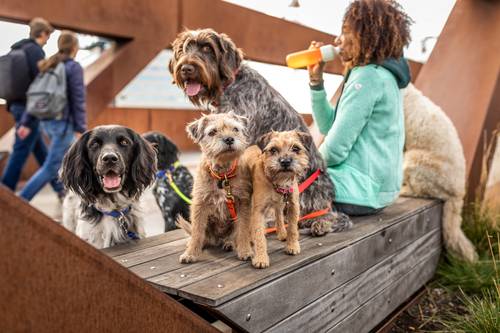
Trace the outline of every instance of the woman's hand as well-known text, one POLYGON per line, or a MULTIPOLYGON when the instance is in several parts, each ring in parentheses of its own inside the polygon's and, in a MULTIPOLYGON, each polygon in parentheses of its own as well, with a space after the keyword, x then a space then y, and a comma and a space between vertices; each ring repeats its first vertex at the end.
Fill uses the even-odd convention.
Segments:
POLYGON ((31 131, 32 130, 28 127, 22 125, 16 130, 18 137, 22 140, 23 140, 30 135, 31 131))
MULTIPOLYGON (((312 65, 308 66, 310 85, 314 86, 317 85, 321 84, 323 81, 323 72, 325 64, 324 62, 319 62, 319 63, 312 65)), ((321 42, 312 41, 309 47, 310 50, 319 48, 325 44, 321 42)))

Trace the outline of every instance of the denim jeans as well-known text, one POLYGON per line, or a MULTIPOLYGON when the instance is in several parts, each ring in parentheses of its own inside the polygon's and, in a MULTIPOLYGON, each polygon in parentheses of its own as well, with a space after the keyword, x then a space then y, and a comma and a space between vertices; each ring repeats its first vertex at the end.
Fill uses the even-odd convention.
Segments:
MULTIPOLYGON (((38 123, 32 130, 30 134, 23 140, 18 137, 16 133, 13 149, 3 173, 1 180, 2 183, 13 191, 15 191, 18 182, 23 168, 30 153, 32 152, 40 166, 43 165, 47 155, 47 148, 40 134, 38 123)), ((25 110, 25 105, 21 103, 13 103, 9 106, 9 110, 13 116, 16 124, 16 128, 19 127, 22 116, 25 110)), ((59 193, 63 191, 63 185, 57 178, 51 179, 51 184, 54 190, 59 193)))
POLYGON ((352 216, 358 216, 373 215, 383 210, 386 207, 378 208, 379 209, 369 207, 343 203, 334 203, 334 206, 336 210, 342 213, 352 216))
POLYGON ((42 129, 48 136, 51 140, 47 157, 42 166, 30 179, 20 194, 21 197, 29 201, 49 182, 53 179, 58 177, 58 173, 62 163, 63 157, 69 148, 75 137, 72 124, 64 120, 45 120, 40 123, 42 129))

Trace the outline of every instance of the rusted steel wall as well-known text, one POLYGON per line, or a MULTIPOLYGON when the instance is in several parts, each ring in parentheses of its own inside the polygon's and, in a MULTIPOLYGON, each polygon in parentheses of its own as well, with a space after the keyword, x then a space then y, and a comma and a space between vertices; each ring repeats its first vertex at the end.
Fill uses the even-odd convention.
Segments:
POLYGON ((2 238, 0 245, 0 332, 214 332, 218 332, 211 325, 171 298, 153 287, 99 251, 93 248, 20 199, 0 185, 0 234, 2 238))
POLYGON ((500 122, 499 74, 500 68, 500 2, 483 0, 458 0, 452 11, 428 61, 422 68, 416 82, 416 86, 427 96, 442 108, 451 119, 456 127, 462 142, 467 163, 470 198, 473 198, 473 192, 478 184, 482 163, 484 133, 489 134, 500 122))

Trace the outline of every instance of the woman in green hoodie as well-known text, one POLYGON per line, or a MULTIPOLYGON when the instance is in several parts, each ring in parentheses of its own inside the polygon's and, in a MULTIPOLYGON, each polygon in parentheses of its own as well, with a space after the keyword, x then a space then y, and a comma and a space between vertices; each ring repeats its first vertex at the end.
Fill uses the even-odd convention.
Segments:
MULTIPOLYGON (((403 48, 408 45, 410 38, 409 27, 412 21, 401 9, 397 2, 389 0, 357 0, 349 5, 343 19, 342 34, 334 41, 340 50, 339 55, 345 67, 345 76, 340 96, 335 106, 329 104, 323 85, 322 75, 324 64, 320 63, 309 67, 313 116, 320 131, 325 137, 319 149, 327 165, 327 170, 335 185, 336 193, 334 205, 336 209, 349 215, 363 215, 374 214, 390 204, 397 198, 401 187, 404 138, 404 116, 402 106, 402 96, 400 90, 408 85, 410 78, 408 64, 403 58, 403 48)), ((321 47, 322 43, 311 42, 311 48, 321 47)))

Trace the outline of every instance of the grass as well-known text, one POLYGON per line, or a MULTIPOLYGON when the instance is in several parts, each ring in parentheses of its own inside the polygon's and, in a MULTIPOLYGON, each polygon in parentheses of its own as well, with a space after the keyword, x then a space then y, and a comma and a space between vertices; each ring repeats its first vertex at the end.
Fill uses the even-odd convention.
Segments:
POLYGON ((500 291, 497 286, 492 290, 483 291, 481 296, 468 296, 463 292, 462 300, 464 305, 467 310, 467 314, 463 315, 454 313, 449 314, 449 319, 443 320, 442 323, 449 332, 494 333, 500 332, 500 291))
POLYGON ((465 233, 476 246, 480 259, 475 263, 466 262, 447 254, 439 265, 437 273, 437 283, 451 293, 458 293, 466 314, 449 311, 439 320, 447 332, 496 333, 500 332, 500 221, 499 216, 483 209, 478 205, 473 205, 464 212, 464 219, 463 228, 465 233))

